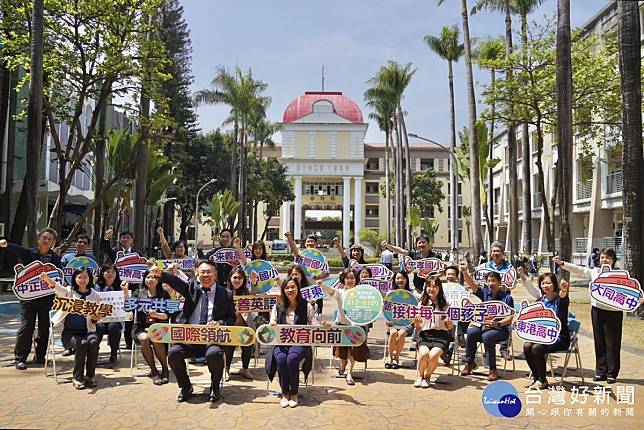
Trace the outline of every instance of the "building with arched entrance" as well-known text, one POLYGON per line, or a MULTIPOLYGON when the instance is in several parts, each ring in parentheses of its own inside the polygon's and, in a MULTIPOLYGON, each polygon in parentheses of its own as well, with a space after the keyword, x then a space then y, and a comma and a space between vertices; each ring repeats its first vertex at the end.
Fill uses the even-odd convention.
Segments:
MULTIPOLYGON (((282 239, 284 231, 291 231, 296 241, 305 238, 307 234, 328 233, 326 237, 340 236, 343 244, 346 248, 352 239, 359 241, 360 231, 370 229, 386 234, 388 218, 393 220, 393 209, 388 216, 386 199, 380 191, 385 179, 385 145, 381 143, 365 144, 365 136, 368 126, 357 103, 341 92, 305 92, 290 103, 284 111, 281 131, 281 143, 264 152, 264 156, 278 159, 287 169, 287 175, 293 186, 295 197, 294 201, 284 203, 280 211, 269 221, 267 240, 282 239), (334 215, 320 218, 311 215, 321 211, 334 215)), ((449 154, 438 146, 415 139, 409 138, 412 175, 431 167, 436 171, 438 178, 443 184, 444 199, 441 205, 443 211, 426 211, 422 216, 435 218, 440 225, 434 240, 435 247, 446 249, 450 248, 449 213, 449 154)), ((458 186, 459 212, 463 205, 469 205, 469 184, 458 186)), ((468 247, 469 243, 466 222, 459 221, 460 248, 468 247)))

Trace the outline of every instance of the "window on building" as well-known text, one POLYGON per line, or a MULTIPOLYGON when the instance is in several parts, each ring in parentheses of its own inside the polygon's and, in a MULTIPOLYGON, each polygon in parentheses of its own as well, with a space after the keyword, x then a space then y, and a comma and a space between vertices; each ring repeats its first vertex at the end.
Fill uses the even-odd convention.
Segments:
POLYGON ((379 217, 379 207, 374 205, 367 205, 366 208, 366 217, 370 217, 371 218, 375 217, 375 218, 379 217))
POLYGON ((366 194, 378 194, 379 190, 379 184, 376 182, 366 182, 366 194))
POLYGON ((430 168, 434 169, 434 160, 433 158, 429 158, 427 159, 421 159, 420 162, 420 170, 423 171, 428 170, 426 169, 430 168))
MULTIPOLYGON (((458 184, 457 190, 458 188, 458 196, 462 196, 462 185, 463 185, 460 181, 458 184)), ((447 192, 448 196, 451 195, 451 183, 449 182, 447 183, 448 187, 448 191, 447 192)))
POLYGON ((379 158, 369 158, 367 162, 366 170, 379 170, 379 158))

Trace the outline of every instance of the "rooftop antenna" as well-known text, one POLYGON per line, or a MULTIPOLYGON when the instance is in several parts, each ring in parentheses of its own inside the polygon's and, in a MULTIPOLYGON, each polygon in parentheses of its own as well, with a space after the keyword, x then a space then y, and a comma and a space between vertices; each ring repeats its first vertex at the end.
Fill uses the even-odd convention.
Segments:
POLYGON ((324 69, 324 65, 322 65, 322 92, 326 91, 325 90, 324 86, 325 82, 324 69))

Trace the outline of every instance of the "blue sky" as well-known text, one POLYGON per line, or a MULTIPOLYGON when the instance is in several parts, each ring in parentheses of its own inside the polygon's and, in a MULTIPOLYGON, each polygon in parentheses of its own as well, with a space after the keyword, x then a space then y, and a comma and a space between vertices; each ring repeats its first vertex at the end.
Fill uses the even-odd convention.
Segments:
MULTIPOLYGON (((244 69, 251 68, 255 77, 269 84, 266 94, 274 100, 267 114, 271 121, 281 121, 284 110, 290 101, 306 91, 319 91, 321 87, 321 66, 325 64, 326 90, 343 92, 359 104, 366 120, 368 112, 362 97, 368 79, 376 73, 381 65, 392 59, 402 64, 411 62, 417 69, 403 101, 403 107, 408 113, 407 130, 443 143, 449 141, 449 99, 447 81, 447 64, 431 52, 421 39, 428 34, 437 35, 443 25, 461 24, 460 0, 448 0, 439 8, 434 0, 327 0, 321 1, 267 0, 182 0, 185 19, 190 29, 193 48, 193 91, 208 87, 218 64, 233 69, 237 63, 244 69)), ((484 12, 470 17, 470 35, 483 38, 503 33, 503 15, 484 12)), ((464 64, 461 60, 454 68, 457 128, 461 129, 467 122, 467 97, 465 89, 464 64)), ((571 0, 571 19, 573 27, 580 26, 607 4, 608 0, 571 0)), ((204 106, 197 109, 201 130, 212 130, 220 127, 228 112, 225 107, 204 106)), ((543 22, 546 16, 554 19, 557 0, 546 0, 531 18, 543 22)), ((374 123, 370 123, 365 142, 383 142, 385 138, 374 123)), ((487 81, 488 73, 474 67, 475 81, 487 81)), ((518 19, 513 19, 513 25, 518 29, 518 19)), ((475 1, 468 0, 470 8, 475 1)))

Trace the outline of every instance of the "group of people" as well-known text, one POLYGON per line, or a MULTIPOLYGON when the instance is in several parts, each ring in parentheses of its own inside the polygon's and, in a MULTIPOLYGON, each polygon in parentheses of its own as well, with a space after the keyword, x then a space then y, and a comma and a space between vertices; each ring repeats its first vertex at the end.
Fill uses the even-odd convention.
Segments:
MULTIPOLYGON (((220 232, 219 247, 206 253, 198 246, 199 259, 194 270, 180 270, 177 266, 165 272, 152 265, 145 271, 141 285, 121 282, 114 261, 118 252, 134 252, 132 232, 120 232, 117 247, 110 247, 112 229, 106 232, 101 248, 108 261, 101 268, 95 284, 92 271, 86 268, 74 269, 69 286, 64 286, 43 273, 40 278, 53 288, 55 295, 99 302, 99 291, 122 291, 124 297, 151 298, 180 298, 185 302, 179 312, 138 311, 133 321, 101 323, 96 315, 84 316, 58 311, 53 322, 63 324, 62 338, 66 355, 74 355, 73 386, 78 389, 96 386, 95 374, 99 348, 103 336, 107 335, 110 352, 108 367, 115 367, 123 332, 126 350, 136 341, 150 370, 149 376, 156 386, 168 383, 171 369, 179 387, 178 402, 186 401, 194 391, 186 367, 186 359, 202 357, 211 375, 210 402, 217 402, 221 396, 220 389, 221 379, 229 379, 235 347, 215 345, 175 344, 168 348, 166 344, 152 342, 146 330, 152 323, 172 321, 181 324, 256 327, 256 315, 235 311, 234 295, 249 295, 247 275, 242 268, 208 259, 220 248, 237 247, 242 265, 247 261, 238 239, 234 239, 232 231, 225 229, 220 232)), ((493 381, 499 378, 496 368, 496 344, 507 345, 513 316, 494 319, 483 324, 453 322, 444 315, 434 315, 429 319, 416 318, 410 325, 399 327, 389 323, 389 359, 384 367, 397 370, 406 338, 415 334, 418 348, 417 373, 413 386, 427 388, 441 358, 448 364, 456 343, 465 346, 465 364, 461 375, 470 375, 474 369, 477 344, 484 343, 489 371, 487 379, 493 381)), ((293 265, 280 285, 280 298, 270 314, 261 315, 269 324, 314 325, 353 325, 344 312, 343 304, 350 289, 372 275, 367 266, 358 273, 349 267, 352 259, 365 266, 364 249, 355 243, 349 250, 349 256, 337 239, 335 245, 341 255, 344 268, 339 274, 339 285, 336 289, 323 283, 329 272, 309 277, 299 265, 293 265), (299 292, 314 282, 336 302, 338 311, 333 321, 322 321, 322 299, 308 304, 299 292)), ((461 282, 482 301, 501 301, 514 308, 512 293, 501 284, 501 274, 513 266, 504 257, 503 245, 495 241, 490 248, 490 260, 479 266, 491 270, 484 285, 480 285, 472 279, 474 267, 468 263, 451 264, 442 272, 423 278, 414 273, 411 283, 408 272, 397 270, 393 274, 394 289, 407 290, 418 297, 420 306, 431 306, 434 311, 446 311, 449 307, 443 287, 444 282, 461 282)), ((531 295, 556 313, 562 323, 561 335, 552 346, 526 342, 523 350, 532 374, 528 385, 543 389, 547 386, 546 353, 567 349, 571 343, 568 328, 568 284, 550 273, 541 274, 535 287, 519 268, 520 280, 531 295)), ((615 382, 619 372, 623 314, 593 301, 592 314, 596 361, 595 381, 615 382)), ((21 323, 14 351, 16 369, 26 370, 35 328, 38 321, 34 364, 44 364, 49 332, 49 314, 53 300, 51 295, 21 303, 21 323)), ((312 349, 304 345, 272 346, 266 356, 266 371, 271 381, 277 373, 282 394, 281 407, 297 407, 300 363, 306 376, 312 367, 312 349)), ((78 256, 93 257, 87 253, 91 238, 78 235, 75 252, 62 257, 53 250, 58 236, 53 229, 44 229, 38 235, 37 248, 29 249, 0 239, 0 250, 12 252, 22 264, 39 261, 63 268, 64 262, 78 256)), ((334 347, 334 355, 339 359, 338 374, 344 376, 348 385, 355 385, 352 373, 356 362, 366 362, 370 356, 366 340, 358 347, 334 347)), ((426 236, 420 236, 416 242, 416 250, 410 251, 382 242, 385 252, 420 259, 436 257, 426 236)), ((158 229, 165 258, 186 258, 188 249, 186 242, 178 241, 170 245, 158 229)), ((601 271, 571 264, 555 257, 554 263, 563 270, 594 280, 601 271)), ((242 369, 239 374, 245 379, 254 379, 249 367, 253 346, 241 347, 242 369)), ((617 258, 613 249, 605 249, 600 252, 600 263, 614 268, 617 258)), ((251 260, 266 259, 266 249, 262 241, 252 244, 251 260)), ((294 256, 301 252, 290 233, 285 233, 294 256)), ((309 235, 303 244, 307 248, 317 248, 317 238, 309 235)), ((363 327, 368 336, 371 324, 363 327)))

